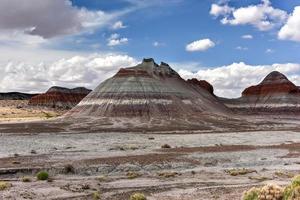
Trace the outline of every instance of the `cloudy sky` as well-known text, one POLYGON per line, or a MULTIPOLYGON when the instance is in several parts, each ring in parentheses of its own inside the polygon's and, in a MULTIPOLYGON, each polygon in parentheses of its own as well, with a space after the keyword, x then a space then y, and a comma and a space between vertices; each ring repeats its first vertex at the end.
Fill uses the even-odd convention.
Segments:
POLYGON ((93 89, 102 81, 111 76, 121 67, 127 67, 137 64, 144 57, 152 57, 158 62, 163 61, 169 63, 185 78, 195 77, 209 81, 214 87, 217 95, 228 97, 238 97, 244 88, 260 82, 263 77, 273 70, 278 70, 285 74, 296 84, 300 85, 300 1, 296 0, 157 0, 27 0, 0 0, 0 92, 16 91, 29 92, 43 92, 53 85, 70 87, 83 86, 93 89))

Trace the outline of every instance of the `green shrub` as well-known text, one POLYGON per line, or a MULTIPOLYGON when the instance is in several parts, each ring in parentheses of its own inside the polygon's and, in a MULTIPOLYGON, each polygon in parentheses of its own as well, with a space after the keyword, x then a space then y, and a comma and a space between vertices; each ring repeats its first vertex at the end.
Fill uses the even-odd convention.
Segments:
POLYGON ((245 192, 244 193, 242 199, 243 200, 258 200, 259 195, 260 191, 260 189, 255 187, 254 187, 249 190, 245 192))
POLYGON ((136 193, 130 196, 130 200, 147 200, 146 196, 144 194, 140 193, 136 193))
POLYGON ((37 175, 37 179, 40 180, 47 180, 49 178, 49 174, 47 172, 43 171, 39 172, 37 175))

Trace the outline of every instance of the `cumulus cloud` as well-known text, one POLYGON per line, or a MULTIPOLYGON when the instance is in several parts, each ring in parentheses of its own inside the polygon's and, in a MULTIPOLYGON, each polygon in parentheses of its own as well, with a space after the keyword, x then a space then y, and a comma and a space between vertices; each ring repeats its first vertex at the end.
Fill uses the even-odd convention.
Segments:
POLYGON ((286 75, 293 82, 297 85, 300 85, 300 64, 292 63, 281 64, 265 65, 249 65, 242 62, 238 63, 233 63, 229 65, 206 69, 202 69, 194 73, 195 72, 183 69, 186 64, 182 64, 182 67, 178 66, 179 73, 182 77, 186 79, 191 78, 196 78, 206 80, 211 83, 214 87, 216 95, 231 98, 240 96, 242 91, 247 87, 260 83, 265 76, 272 71, 276 70, 286 75))
POLYGON ((93 89, 102 81, 111 76, 121 67, 126 67, 135 65, 138 62, 133 58, 127 55, 115 54, 95 54, 87 56, 75 56, 68 59, 61 59, 49 64, 42 63, 35 65, 22 62, 9 62, 2 68, 0 68, 0 90, 3 92, 13 91, 34 92, 42 92, 54 85, 69 87, 73 87, 82 86, 93 89))
POLYGON ((208 39, 201 39, 188 44, 187 46, 186 44, 186 51, 192 52, 197 51, 206 51, 206 50, 215 46, 215 43, 211 40, 207 38, 208 39))
POLYGON ((242 39, 253 39, 253 36, 249 34, 245 35, 244 36, 243 34, 242 39))
POLYGON ((127 27, 127 26, 124 25, 122 21, 118 21, 116 22, 112 25, 112 29, 114 30, 123 29, 127 27))
POLYGON ((236 49, 236 50, 240 50, 244 51, 248 50, 248 47, 237 46, 236 49))
POLYGON ((215 16, 222 16, 221 22, 222 24, 237 25, 252 25, 262 31, 266 31, 278 26, 282 25, 287 19, 288 15, 285 11, 272 7, 269 0, 262 0, 261 4, 246 6, 248 7, 242 7, 238 8, 230 7, 227 5, 220 5, 212 4, 210 13, 215 16))
POLYGON ((278 38, 284 40, 300 41, 300 6, 296 6, 298 7, 295 7, 293 12, 289 17, 286 23, 280 30, 278 34, 278 38))
POLYGON ((119 13, 106 13, 102 11, 90 11, 84 8, 80 8, 73 6, 71 0, 28 0, 24 1, 14 0, 2 0, 0 8, 0 30, 9 31, 7 30, 15 31, 19 31, 26 34, 39 36, 43 38, 51 38, 63 35, 75 34, 83 30, 84 28, 99 27, 107 24, 121 14, 119 13))
POLYGON ((227 5, 222 6, 217 4, 212 4, 210 12, 210 14, 217 17, 221 15, 225 15, 230 14, 233 10, 233 8, 232 8, 227 5))
POLYGON ((155 47, 158 47, 165 46, 165 43, 160 42, 156 41, 151 44, 155 47))
POLYGON ((128 38, 124 37, 120 37, 120 35, 116 33, 115 33, 111 35, 108 39, 107 45, 110 46, 114 46, 123 45, 128 43, 128 38))

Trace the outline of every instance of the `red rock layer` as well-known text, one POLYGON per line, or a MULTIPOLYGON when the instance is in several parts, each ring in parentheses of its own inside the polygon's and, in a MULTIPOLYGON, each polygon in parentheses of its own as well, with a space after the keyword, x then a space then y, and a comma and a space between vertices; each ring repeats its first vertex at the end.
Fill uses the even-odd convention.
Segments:
POLYGON ((259 84, 255 86, 251 86, 247 88, 242 92, 242 96, 247 96, 258 95, 256 96, 263 95, 273 94, 280 93, 291 94, 300 93, 298 87, 288 80, 286 76, 285 76, 279 72, 275 71, 273 71, 259 84))
POLYGON ((214 90, 212 85, 206 81, 204 80, 198 80, 195 78, 191 78, 193 79, 188 79, 187 82, 193 85, 198 86, 203 89, 207 91, 212 94, 214 94, 214 90))
POLYGON ((46 93, 35 96, 30 99, 29 104, 29 105, 34 106, 38 106, 55 108, 66 109, 70 109, 79 103, 91 90, 89 90, 85 88, 78 88, 70 89, 58 87, 51 87, 46 93))

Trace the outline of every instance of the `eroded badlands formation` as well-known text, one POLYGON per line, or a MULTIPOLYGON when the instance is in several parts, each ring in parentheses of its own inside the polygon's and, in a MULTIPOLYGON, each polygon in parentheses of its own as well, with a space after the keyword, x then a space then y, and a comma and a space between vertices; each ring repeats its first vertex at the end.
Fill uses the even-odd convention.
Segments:
POLYGON ((29 104, 29 105, 34 106, 48 107, 52 108, 61 109, 70 109, 72 108, 80 102, 85 96, 91 92, 92 91, 82 87, 71 89, 60 87, 58 87, 54 86, 56 87, 51 87, 46 93, 35 96, 30 99, 29 104))
POLYGON ((242 96, 237 99, 222 99, 226 106, 236 111, 244 113, 250 113, 271 114, 276 113, 280 114, 295 113, 299 113, 300 109, 300 88, 290 81, 289 81, 287 77, 281 73, 277 71, 273 71, 264 78, 262 82, 257 85, 248 87, 242 92, 242 96))

